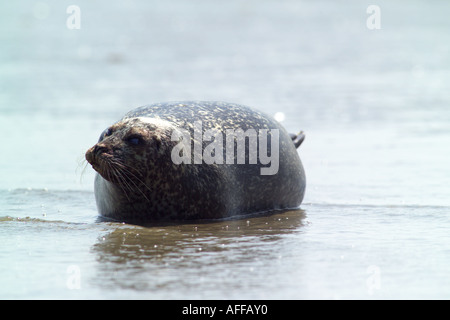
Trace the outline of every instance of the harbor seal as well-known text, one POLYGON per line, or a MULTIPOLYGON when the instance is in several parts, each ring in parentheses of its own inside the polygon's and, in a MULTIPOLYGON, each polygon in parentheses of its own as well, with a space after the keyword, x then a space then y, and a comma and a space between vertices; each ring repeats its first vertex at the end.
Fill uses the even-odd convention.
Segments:
POLYGON ((291 135, 275 120, 259 111, 239 104, 211 101, 183 101, 151 104, 140 107, 129 112, 120 120, 102 132, 97 144, 87 150, 85 157, 96 171, 94 190, 97 207, 100 215, 115 220, 130 222, 135 221, 217 219, 282 209, 299 208, 305 192, 305 173, 296 149, 304 139, 303 133, 291 135))

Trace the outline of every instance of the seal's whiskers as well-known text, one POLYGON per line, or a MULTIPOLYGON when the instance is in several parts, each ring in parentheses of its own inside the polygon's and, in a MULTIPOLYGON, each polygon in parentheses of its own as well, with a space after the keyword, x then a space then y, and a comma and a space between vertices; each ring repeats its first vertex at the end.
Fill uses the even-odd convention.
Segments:
POLYGON ((120 174, 121 179, 129 190, 129 191, 133 192, 134 191, 132 186, 131 186, 130 182, 136 187, 146 200, 149 201, 149 200, 145 194, 134 180, 135 179, 146 188, 149 190, 151 190, 141 179, 128 169, 126 168, 134 169, 118 161, 112 161, 110 162, 115 166, 116 172, 118 174, 117 178, 120 174))

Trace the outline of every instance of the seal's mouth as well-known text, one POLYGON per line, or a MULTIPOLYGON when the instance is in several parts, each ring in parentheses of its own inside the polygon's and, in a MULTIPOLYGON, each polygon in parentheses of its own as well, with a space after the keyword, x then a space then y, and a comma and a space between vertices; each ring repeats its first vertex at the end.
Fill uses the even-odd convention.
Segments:
POLYGON ((107 147, 98 144, 88 149, 85 155, 86 160, 90 163, 94 170, 100 174, 105 180, 117 185, 130 185, 128 184, 136 185, 137 183, 142 181, 142 174, 134 168, 126 164, 114 155, 107 147))
POLYGON ((112 156, 105 152, 105 148, 96 145, 87 150, 85 156, 86 160, 90 163, 94 170, 98 172, 101 176, 108 180, 111 180, 111 175, 109 172, 109 160, 112 156))
POLYGON ((141 173, 134 168, 124 163, 114 156, 109 149, 98 144, 88 149, 85 155, 86 160, 92 165, 93 169, 105 179, 120 188, 127 199, 131 200, 131 195, 137 192, 139 193, 148 200, 145 194, 146 190, 151 190, 150 186, 147 186, 141 173))

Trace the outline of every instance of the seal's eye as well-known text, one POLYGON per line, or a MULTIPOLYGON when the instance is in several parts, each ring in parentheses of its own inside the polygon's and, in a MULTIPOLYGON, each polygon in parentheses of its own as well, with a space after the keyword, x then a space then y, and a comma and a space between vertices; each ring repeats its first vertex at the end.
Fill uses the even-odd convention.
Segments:
POLYGON ((99 142, 103 140, 106 137, 111 135, 112 134, 112 130, 109 128, 105 130, 104 130, 101 135, 99 139, 99 142))
POLYGON ((126 141, 132 145, 136 145, 135 146, 143 144, 144 141, 142 137, 137 135, 132 135, 127 138, 126 137, 126 141))

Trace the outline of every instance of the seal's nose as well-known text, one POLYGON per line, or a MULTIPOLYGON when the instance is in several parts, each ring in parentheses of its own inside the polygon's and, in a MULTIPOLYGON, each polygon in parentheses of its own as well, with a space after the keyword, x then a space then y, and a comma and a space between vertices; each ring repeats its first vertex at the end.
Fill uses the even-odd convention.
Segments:
POLYGON ((93 158, 94 151, 93 153, 94 147, 92 147, 88 149, 85 154, 85 157, 88 162, 92 164, 93 158))
POLYGON ((103 145, 99 144, 96 144, 93 148, 93 153, 96 155, 101 155, 99 154, 103 153, 107 152, 108 148, 103 145))
POLYGON ((86 160, 92 165, 97 162, 96 161, 97 157, 103 153, 107 152, 108 150, 108 148, 101 144, 96 144, 96 145, 88 149, 85 155, 86 160))

